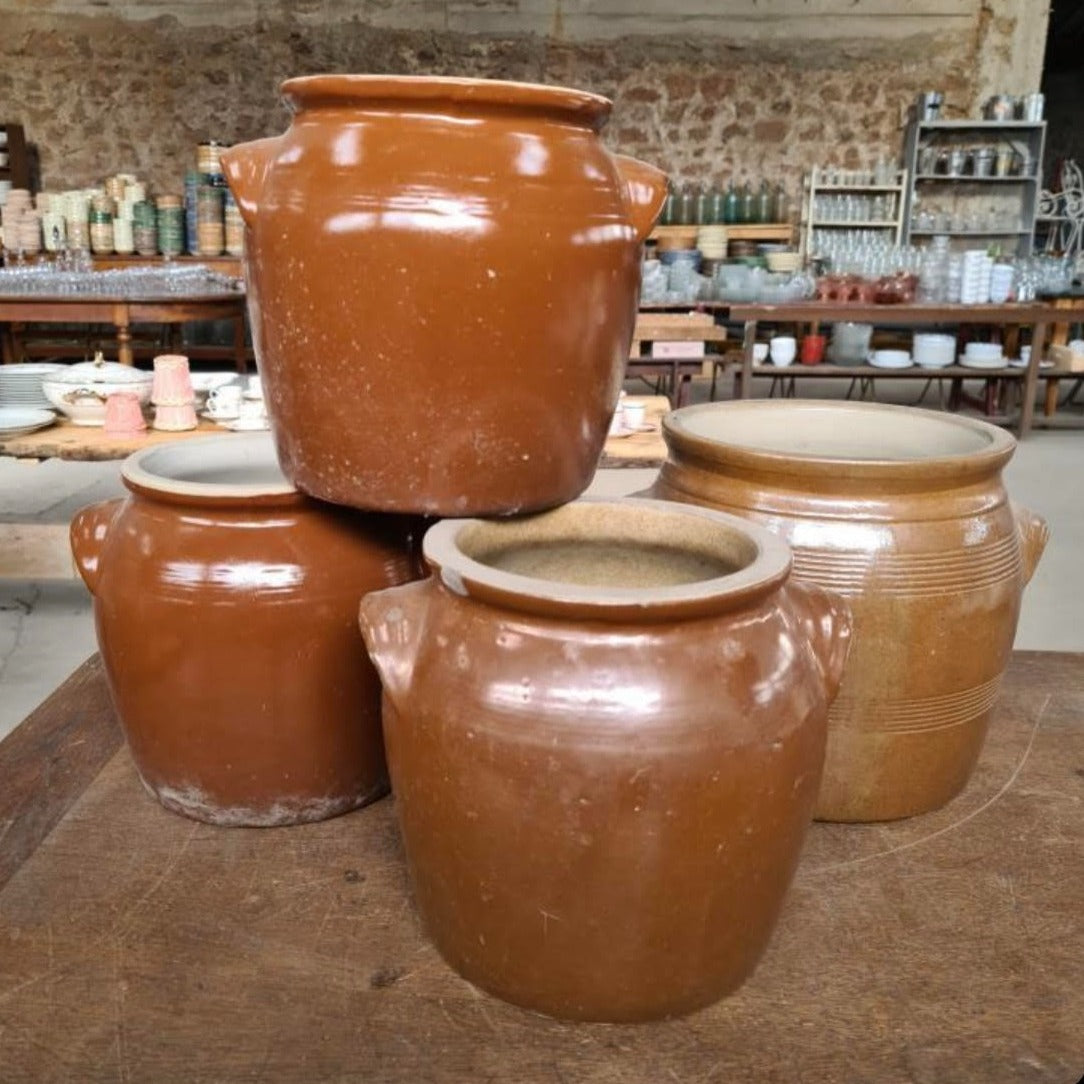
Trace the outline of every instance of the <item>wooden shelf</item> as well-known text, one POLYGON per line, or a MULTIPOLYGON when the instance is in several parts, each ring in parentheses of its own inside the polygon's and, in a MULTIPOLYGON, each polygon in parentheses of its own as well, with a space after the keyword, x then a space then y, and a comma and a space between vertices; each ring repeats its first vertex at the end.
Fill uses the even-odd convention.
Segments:
MULTIPOLYGON (((741 224, 728 224, 718 223, 726 229, 727 240, 749 240, 790 242, 793 237, 793 228, 789 223, 741 224)), ((698 229, 697 223, 687 225, 679 225, 657 226, 648 237, 648 241, 698 229)))

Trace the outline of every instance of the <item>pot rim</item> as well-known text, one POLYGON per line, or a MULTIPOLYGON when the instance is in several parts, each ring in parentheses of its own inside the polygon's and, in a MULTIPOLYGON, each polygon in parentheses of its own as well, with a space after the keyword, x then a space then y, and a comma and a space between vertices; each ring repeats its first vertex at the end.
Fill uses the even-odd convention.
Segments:
POLYGON ((372 74, 340 74, 328 73, 289 78, 281 84, 280 92, 291 111, 318 105, 387 101, 406 103, 430 103, 440 101, 462 105, 533 108, 573 115, 598 127, 608 118, 612 110, 612 100, 599 95, 568 87, 516 81, 442 76, 403 76, 372 74))
POLYGON ((701 404, 672 411, 663 418, 663 435, 669 449, 714 462, 723 460, 737 466, 801 477, 828 477, 867 480, 941 480, 946 477, 983 476, 999 470, 1012 457, 1017 440, 1007 431, 978 419, 904 405, 808 399, 748 400, 701 404), (738 412, 748 412, 798 415, 837 415, 841 429, 855 415, 879 415, 886 420, 907 418, 924 426, 938 426, 955 435, 970 434, 977 440, 974 449, 899 457, 872 454, 868 456, 826 454, 780 446, 761 446, 704 435, 690 428, 690 421, 710 413, 720 417, 738 412))
MULTIPOLYGON (((676 502, 645 498, 583 498, 535 515, 500 520, 472 519, 446 519, 429 528, 423 540, 423 555, 443 586, 454 594, 541 616, 574 616, 580 619, 653 621, 707 617, 740 607, 779 588, 790 577, 792 561, 789 548, 781 538, 751 521, 712 509, 676 502), (459 545, 466 532, 506 533, 511 541, 536 525, 555 525, 551 538, 591 540, 597 536, 570 531, 562 535, 562 527, 586 522, 587 526, 605 510, 630 528, 621 540, 645 541, 634 529, 645 513, 659 517, 659 530, 666 528, 666 521, 705 521, 732 541, 747 545, 752 558, 734 572, 673 586, 623 587, 575 584, 510 572, 470 557, 459 545)), ((688 546, 690 550, 705 555, 705 550, 688 546)))
POLYGON ((122 480, 129 490, 146 496, 182 503, 188 501, 219 504, 242 503, 291 504, 305 499, 280 471, 271 432, 261 431, 165 441, 137 451, 124 460, 121 470, 122 480), (249 482, 218 482, 192 479, 183 475, 196 472, 213 476, 214 471, 243 471, 248 466, 260 479, 249 482), (172 460, 173 475, 167 473, 172 460))

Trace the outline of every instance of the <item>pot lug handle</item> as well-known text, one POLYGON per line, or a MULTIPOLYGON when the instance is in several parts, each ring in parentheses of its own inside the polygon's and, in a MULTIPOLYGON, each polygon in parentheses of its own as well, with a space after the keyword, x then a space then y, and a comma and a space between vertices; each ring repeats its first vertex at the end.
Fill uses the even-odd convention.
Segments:
POLYGON ((1010 502, 1020 543, 1023 563, 1025 585, 1030 581, 1048 542, 1050 534, 1050 527, 1045 519, 1025 507, 1014 502, 1010 502))
POLYGON ((246 225, 251 228, 255 225, 261 195, 268 172, 282 137, 276 136, 235 145, 222 151, 219 162, 237 202, 239 211, 246 225))
POLYGON ((668 191, 668 178, 665 173, 653 166, 632 157, 621 155, 613 155, 617 169, 626 188, 632 222, 638 241, 643 242, 649 235, 660 213, 668 191))
POLYGON ((70 525, 69 537, 75 565, 88 589, 94 594, 100 574, 100 560, 109 531, 121 507, 125 502, 125 498, 117 498, 85 507, 76 513, 70 525))
POLYGON ((431 597, 432 586, 430 580, 421 580, 365 594, 359 605, 359 626, 370 657, 381 679, 384 691, 398 711, 402 712, 403 702, 411 689, 415 662, 417 658, 431 597))
POLYGON ((787 584, 786 590, 809 641, 823 677, 827 699, 830 704, 837 694, 850 648, 853 625, 850 608, 843 597, 806 582, 791 579, 787 584))

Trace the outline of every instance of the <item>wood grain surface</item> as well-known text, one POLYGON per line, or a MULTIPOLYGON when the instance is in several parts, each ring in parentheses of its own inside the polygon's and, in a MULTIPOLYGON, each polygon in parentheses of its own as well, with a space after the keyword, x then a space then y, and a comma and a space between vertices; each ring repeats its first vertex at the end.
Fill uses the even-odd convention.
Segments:
MULTIPOLYGON (((391 799, 327 823, 287 829, 218 829, 168 814, 143 792, 124 748, 114 754, 0 892, 0 1079, 5 1083, 312 1081, 509 1082, 760 1082, 864 1084, 1075 1084, 1084 1068, 1084 985, 1080 984, 1084 832, 1084 656, 1015 655, 979 769, 964 794, 941 811, 900 823, 872 826, 814 825, 774 939, 753 978, 732 997, 687 1019, 640 1026, 569 1025, 527 1013, 476 991, 446 966, 423 936, 412 903, 391 799)), ((83 672, 30 721, 39 773, 15 780, 16 793, 32 778, 39 802, 53 801, 44 763, 56 774, 73 751, 61 746, 75 720, 96 717, 106 736, 86 739, 103 755, 110 749, 110 724, 97 670, 83 672)), ((10 748, 0 744, 0 776, 9 787, 10 748)), ((75 795, 82 784, 68 775, 55 791, 75 795)))
POLYGON ((66 460, 101 461, 125 459, 129 454, 151 445, 206 435, 229 435, 231 431, 210 421, 200 419, 197 429, 183 432, 165 432, 149 428, 142 434, 129 438, 119 438, 106 433, 102 427, 76 425, 66 420, 59 420, 56 424, 23 436, 0 438, 0 454, 17 458, 40 459, 58 458, 66 460))

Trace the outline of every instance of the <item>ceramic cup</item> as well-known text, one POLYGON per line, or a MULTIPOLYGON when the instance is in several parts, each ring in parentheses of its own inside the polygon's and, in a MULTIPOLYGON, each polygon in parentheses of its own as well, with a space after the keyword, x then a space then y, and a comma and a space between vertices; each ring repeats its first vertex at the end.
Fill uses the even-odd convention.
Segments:
POLYGON ((761 364, 767 360, 769 348, 767 343, 758 342, 754 344, 753 351, 754 363, 761 364))
MULTIPOLYGON (((207 396, 206 407, 207 413, 213 417, 236 417, 240 412, 244 391, 240 385, 233 384, 220 387, 212 390, 207 396)), ((262 407, 262 401, 258 404, 262 407)))
POLYGON ((809 334, 802 339, 800 362, 807 364, 818 364, 824 360, 826 345, 826 336, 809 334))
POLYGON ((623 406, 622 410, 624 427, 629 430, 638 430, 644 425, 646 413, 645 405, 642 403, 636 403, 626 402, 623 406))
POLYGON ((244 393, 246 398, 262 400, 264 396, 261 378, 259 375, 253 375, 248 378, 247 386, 244 393))
POLYGON ((103 429, 106 434, 112 436, 133 436, 147 429, 143 414, 139 395, 134 392, 120 392, 110 393, 106 399, 104 423, 103 429))
POLYGON ((769 352, 772 363, 778 366, 786 366, 791 364, 795 359, 797 352, 797 343, 795 338, 790 336, 779 336, 771 338, 769 346, 769 352))
POLYGON ((263 399, 243 399, 239 405, 239 409, 238 416, 243 419, 250 420, 266 418, 266 407, 263 399))

